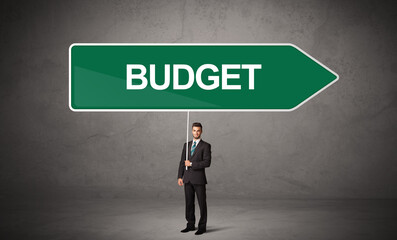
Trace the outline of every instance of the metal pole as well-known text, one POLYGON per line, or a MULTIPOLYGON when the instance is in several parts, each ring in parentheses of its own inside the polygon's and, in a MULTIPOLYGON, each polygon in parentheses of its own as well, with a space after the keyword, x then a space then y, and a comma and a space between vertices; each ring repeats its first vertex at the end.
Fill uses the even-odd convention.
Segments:
MULTIPOLYGON (((184 160, 188 160, 188 141, 189 125, 189 111, 187 111, 187 128, 186 143, 186 159, 184 160)), ((188 166, 186 166, 186 170, 188 170, 188 166)))

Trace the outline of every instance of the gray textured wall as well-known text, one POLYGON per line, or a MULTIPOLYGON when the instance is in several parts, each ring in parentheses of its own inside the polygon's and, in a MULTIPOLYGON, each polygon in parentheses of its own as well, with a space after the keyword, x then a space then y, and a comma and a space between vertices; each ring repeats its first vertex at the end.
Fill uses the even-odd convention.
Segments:
POLYGON ((123 43, 150 42, 260 43, 289 42, 297 45, 340 75, 339 81, 292 113, 219 113, 191 112, 191 121, 203 122, 203 139, 211 143, 213 151, 212 165, 207 171, 209 197, 234 197, 291 198, 397 198, 397 149, 397 103, 395 14, 392 2, 368 1, 275 1, 95 1, 1 2, 1 79, 0 83, 1 115, 0 185, 2 196, 11 193, 40 193, 61 194, 73 192, 101 197, 148 196, 183 198, 183 189, 176 184, 177 168, 186 134, 186 113, 75 113, 68 109, 68 46, 76 42, 119 42, 123 43))

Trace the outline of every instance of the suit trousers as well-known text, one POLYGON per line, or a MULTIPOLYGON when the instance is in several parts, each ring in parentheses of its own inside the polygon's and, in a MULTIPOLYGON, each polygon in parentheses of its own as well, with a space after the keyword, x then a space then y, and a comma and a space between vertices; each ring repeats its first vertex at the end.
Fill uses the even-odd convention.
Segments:
POLYGON ((199 205, 200 211, 200 218, 198 226, 199 229, 206 229, 207 219, 207 215, 206 192, 206 188, 205 184, 193 184, 190 182, 184 184, 185 197, 186 209, 186 219, 188 223, 187 224, 188 227, 194 227, 196 218, 195 217, 195 193, 196 193, 199 205))

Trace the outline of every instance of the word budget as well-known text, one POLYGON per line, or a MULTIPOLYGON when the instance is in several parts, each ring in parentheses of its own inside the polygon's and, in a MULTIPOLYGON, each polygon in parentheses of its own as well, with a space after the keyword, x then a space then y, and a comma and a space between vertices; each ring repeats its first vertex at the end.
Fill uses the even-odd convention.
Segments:
POLYGON ((255 74, 255 70, 263 69, 261 64, 221 64, 221 71, 218 75, 219 70, 218 67, 212 64, 204 64, 198 67, 195 72, 192 67, 186 64, 164 64, 164 83, 160 85, 156 83, 156 64, 150 64, 149 69, 150 76, 148 81, 146 76, 147 72, 146 66, 141 64, 127 64, 127 73, 126 86, 128 90, 138 90, 145 89, 149 83, 151 87, 156 90, 164 90, 170 87, 171 73, 171 67, 173 72, 172 85, 173 89, 178 90, 185 90, 191 88, 195 81, 200 88, 204 90, 212 90, 217 88, 221 85, 221 90, 240 90, 242 85, 228 83, 228 79, 240 80, 240 74, 248 74, 248 90, 254 90, 255 74), (188 75, 188 80, 186 84, 181 84, 179 80, 180 71, 186 71, 188 75), (212 84, 204 84, 202 77, 202 73, 206 70, 211 71, 215 74, 210 74, 206 80, 212 84), (230 73, 229 70, 235 70, 234 73, 230 73), (239 73, 235 73, 235 71, 239 69, 239 73))

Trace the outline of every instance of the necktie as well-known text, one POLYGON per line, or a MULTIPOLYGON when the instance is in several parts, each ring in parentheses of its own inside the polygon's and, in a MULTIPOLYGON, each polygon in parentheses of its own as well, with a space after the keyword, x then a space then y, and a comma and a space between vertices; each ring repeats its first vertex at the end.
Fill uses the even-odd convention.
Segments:
POLYGON ((194 143, 191 149, 191 154, 192 156, 196 147, 196 141, 194 141, 194 143))

